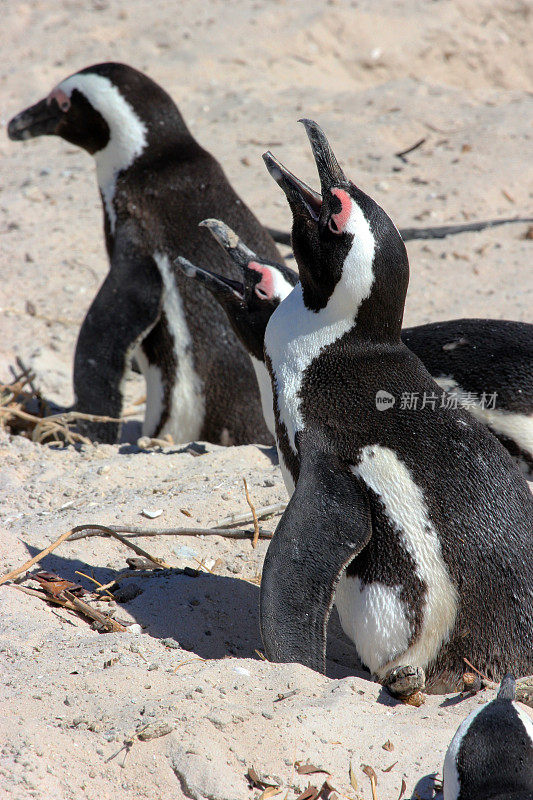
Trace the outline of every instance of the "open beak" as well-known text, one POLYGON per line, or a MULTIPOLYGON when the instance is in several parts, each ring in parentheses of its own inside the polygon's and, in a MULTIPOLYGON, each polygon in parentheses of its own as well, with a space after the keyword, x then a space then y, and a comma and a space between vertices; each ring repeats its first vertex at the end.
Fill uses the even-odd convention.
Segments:
POLYGON ((319 175, 322 192, 322 196, 328 189, 341 184, 346 184, 348 181, 338 162, 324 133, 318 124, 312 120, 308 119, 299 120, 304 126, 309 139, 319 175))
POLYGON ((322 194, 315 191, 289 171, 285 166, 268 151, 263 156, 267 169, 285 193, 289 201, 305 208, 313 220, 318 221, 322 208, 322 197, 327 190, 334 186, 347 183, 347 179, 340 167, 325 135, 316 122, 308 119, 301 119, 300 121, 305 127, 311 146, 320 179, 322 194))
POLYGON ((250 263, 261 264, 262 261, 255 252, 248 248, 235 232, 223 222, 217 219, 207 219, 198 224, 209 230, 219 245, 224 248, 233 261, 241 270, 243 277, 243 296, 246 301, 250 300, 258 281, 258 273, 256 269, 250 268, 250 263))
POLYGON ((10 140, 23 140, 36 137, 42 135, 52 135, 56 133, 58 125, 62 117, 62 112, 54 101, 49 103, 46 98, 34 105, 24 110, 9 121, 7 130, 10 140))
POLYGON ((199 223, 199 226, 207 228, 220 246, 224 249, 236 264, 242 269, 246 268, 250 262, 257 259, 256 254, 245 245, 235 232, 219 219, 206 219, 199 223))
POLYGON ((263 155, 263 159, 270 174, 282 189, 290 202, 296 203, 300 207, 304 207, 312 218, 317 221, 319 218, 322 206, 322 197, 309 186, 299 179, 282 164, 279 160, 274 157, 269 150, 263 155))
POLYGON ((237 302, 242 303, 245 299, 245 288, 243 283, 228 278, 194 265, 184 257, 179 256, 173 263, 182 270, 187 277, 194 278, 197 282, 202 284, 223 304, 229 302, 237 302))

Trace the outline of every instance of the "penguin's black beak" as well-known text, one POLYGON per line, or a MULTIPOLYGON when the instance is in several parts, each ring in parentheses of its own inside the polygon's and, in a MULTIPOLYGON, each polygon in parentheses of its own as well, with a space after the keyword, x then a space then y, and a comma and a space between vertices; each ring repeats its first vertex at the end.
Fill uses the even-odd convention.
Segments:
POLYGON ((194 265, 184 257, 179 256, 174 262, 175 266, 181 269, 186 276, 194 279, 199 283, 205 286, 216 298, 223 306, 238 304, 243 304, 245 299, 245 288, 243 283, 233 280, 200 267, 194 265))
MULTIPOLYGON (((221 247, 225 250, 242 272, 243 278, 242 291, 243 289, 243 299, 249 302, 259 278, 258 272, 249 267, 250 262, 261 262, 255 252, 248 248, 236 233, 228 226, 223 222, 217 219, 206 219, 198 224, 202 227, 206 227, 210 232, 221 247)), ((221 280, 228 280, 219 275, 217 277, 221 280)))
POLYGON ((301 119, 300 121, 305 127, 311 146, 320 179, 322 195, 315 191, 289 171, 285 166, 268 151, 262 156, 271 175, 285 193, 292 208, 305 208, 311 218, 318 222, 322 209, 322 201, 327 191, 333 187, 346 184, 348 180, 341 169, 325 135, 317 123, 309 119, 301 119))
POLYGON ((304 126, 308 136, 320 179, 322 194, 323 198, 326 192, 333 187, 342 185, 349 182, 339 164, 324 133, 318 124, 312 120, 303 118, 299 120, 304 126))
POLYGON ((206 227, 210 232, 218 243, 241 269, 246 268, 249 262, 257 259, 256 254, 245 245, 235 232, 224 223, 217 219, 206 219, 199 223, 199 227, 206 227))
POLYGON ((309 186, 299 179, 268 151, 263 155, 263 159, 270 174, 282 189, 287 197, 289 203, 294 210, 299 209, 304 209, 313 220, 318 221, 322 206, 322 197, 309 186))
POLYGON ((50 102, 45 98, 34 105, 24 110, 9 121, 7 130, 9 138, 16 141, 37 137, 43 135, 52 135, 56 133, 59 124, 63 116, 63 113, 55 101, 50 102))

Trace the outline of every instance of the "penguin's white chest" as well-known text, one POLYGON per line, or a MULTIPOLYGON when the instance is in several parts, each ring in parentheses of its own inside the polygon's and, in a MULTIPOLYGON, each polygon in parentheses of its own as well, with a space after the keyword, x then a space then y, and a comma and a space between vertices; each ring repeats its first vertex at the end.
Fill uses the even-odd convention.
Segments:
POLYGON ((402 664, 425 667, 433 661, 452 632, 458 608, 458 596, 445 563, 438 534, 430 518, 423 494, 409 470, 392 449, 376 445, 368 445, 362 450, 360 463, 352 468, 353 473, 378 497, 400 543, 414 563, 416 575, 424 595, 421 630, 414 640, 411 626, 408 601, 400 597, 401 583, 391 586, 378 581, 363 585, 358 577, 342 575, 337 589, 335 601, 344 631, 354 641, 360 658, 372 672, 381 678, 391 669, 402 664))
MULTIPOLYGON (((373 263, 375 248, 375 240, 367 220, 356 204, 352 204, 350 217, 345 230, 353 235, 353 241, 342 266, 341 276, 323 308, 316 310, 309 309, 304 302, 302 286, 299 282, 290 294, 284 299, 270 318, 265 334, 265 351, 271 362, 273 390, 278 411, 278 421, 284 425, 292 451, 296 453, 295 435, 306 427, 302 411, 303 400, 302 393, 306 370, 315 359, 319 358, 324 349, 334 344, 353 328, 361 304, 370 294, 374 280, 373 263)), ((278 450, 282 461, 283 454, 278 440, 278 450)))
POLYGON ((249 355, 253 365, 259 389, 263 416, 267 427, 271 434, 275 437, 275 421, 273 407, 273 402, 271 381, 265 364, 254 357, 255 356, 249 355))
POLYGON ((265 335, 265 350, 271 362, 273 385, 280 422, 285 426, 291 448, 296 454, 295 435, 305 427, 302 411, 302 385, 306 370, 313 360, 318 357, 323 349, 344 335, 353 326, 353 318, 337 319, 331 305, 317 313, 309 311, 303 301, 301 284, 297 284, 293 291, 278 307, 269 321, 265 335))

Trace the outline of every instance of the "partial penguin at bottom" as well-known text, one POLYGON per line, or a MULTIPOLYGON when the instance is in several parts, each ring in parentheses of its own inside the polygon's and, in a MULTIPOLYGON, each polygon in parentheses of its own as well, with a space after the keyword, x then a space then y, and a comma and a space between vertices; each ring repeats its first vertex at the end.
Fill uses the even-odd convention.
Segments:
POLYGON ((496 698, 474 710, 460 725, 450 744, 445 757, 443 773, 444 785, 444 800, 533 800, 533 719, 515 702, 516 686, 513 676, 507 674, 502 681, 496 698))

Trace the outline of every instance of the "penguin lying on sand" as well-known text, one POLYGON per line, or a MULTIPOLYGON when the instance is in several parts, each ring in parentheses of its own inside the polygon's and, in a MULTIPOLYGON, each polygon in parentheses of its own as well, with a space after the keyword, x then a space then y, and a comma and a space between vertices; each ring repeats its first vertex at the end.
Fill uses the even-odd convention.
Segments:
POLYGON ((460 725, 446 753, 443 772, 444 782, 444 800, 533 800, 533 720, 515 701, 515 681, 511 675, 505 675, 496 699, 475 709, 460 725))
POLYGON ((269 660, 300 663, 324 672, 327 622, 335 600, 343 629, 355 644, 360 659, 380 681, 398 667, 424 669, 429 692, 456 690, 462 683, 464 656, 495 680, 511 670, 518 675, 533 673, 533 500, 526 481, 508 453, 488 430, 462 408, 376 408, 376 395, 383 391, 397 398, 414 392, 431 396, 439 388, 418 358, 401 342, 400 334, 409 270, 404 242, 387 214, 344 175, 321 129, 311 120, 304 120, 321 181, 321 194, 311 190, 268 153, 264 157, 268 169, 287 196, 293 216, 293 245, 301 282, 277 308, 266 327, 265 354, 273 385, 277 444, 284 478, 292 497, 272 539, 264 563, 260 600, 261 633, 269 660))
MULTIPOLYGON (((230 327, 227 318, 210 294, 173 271, 172 263, 178 254, 198 258, 227 277, 239 278, 239 270, 197 226, 207 216, 222 216, 253 246, 275 260, 281 259, 273 241, 232 189, 217 161, 194 140, 170 96, 147 76, 124 64, 108 63, 88 67, 62 81, 46 98, 17 115, 8 125, 10 139, 22 140, 46 134, 56 135, 87 150, 95 159, 98 182, 103 204, 105 238, 111 269, 89 310, 80 331, 74 359, 75 409, 119 418, 122 407, 122 385, 134 352, 148 389, 143 433, 152 437, 170 434, 175 442, 203 439, 219 443, 271 442, 262 417, 255 377, 250 362, 230 327)), ((90 438, 114 442, 119 435, 118 423, 87 423, 86 431, 90 438)))
MULTIPOLYGON (((461 319, 426 324, 401 330, 402 340, 422 361, 437 383, 455 394, 464 402, 469 398, 474 400, 467 408, 496 435, 516 459, 525 473, 533 477, 533 325, 521 322, 478 319, 461 319), (494 398, 497 408, 488 408, 480 402, 482 398, 494 398)), ((264 335, 270 317, 278 306, 291 292, 299 279, 298 274, 286 266, 272 263, 259 257, 244 244, 230 228, 219 220, 206 220, 200 224, 207 227, 243 272, 241 282, 229 281, 222 276, 179 257, 177 262, 188 276, 194 278, 208 289, 224 309, 236 334, 250 355, 260 390, 264 418, 271 433, 275 435, 271 384, 264 358, 264 335)))

